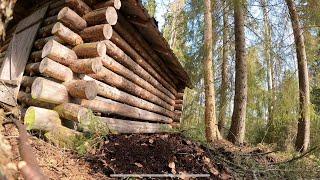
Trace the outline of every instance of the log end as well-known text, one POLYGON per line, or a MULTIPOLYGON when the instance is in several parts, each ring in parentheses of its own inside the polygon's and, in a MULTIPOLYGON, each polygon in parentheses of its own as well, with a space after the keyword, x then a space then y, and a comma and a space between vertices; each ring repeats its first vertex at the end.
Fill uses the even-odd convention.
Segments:
POLYGON ((118 19, 118 15, 116 9, 113 7, 108 7, 106 10, 106 18, 107 22, 111 25, 115 25, 117 23, 118 19))
POLYGON ((114 0, 114 6, 118 11, 121 7, 121 0, 114 0))
POLYGON ((54 39, 53 41, 52 39, 48 41, 45 45, 42 50, 41 58, 43 58, 47 57, 50 53, 53 47, 54 39))
POLYGON ((92 62, 92 69, 93 73, 98 73, 98 72, 102 71, 103 67, 103 66, 101 58, 95 58, 92 62))
POLYGON ((65 8, 62 8, 59 12, 57 16, 57 20, 61 20, 68 12, 70 9, 67 7, 63 7, 65 8))
POLYGON ((101 42, 100 41, 97 45, 97 51, 99 56, 102 57, 106 55, 106 47, 105 43, 101 42))
POLYGON ((31 89, 31 95, 33 99, 37 99, 41 94, 41 93, 43 90, 43 85, 42 87, 43 81, 45 79, 38 77, 40 78, 36 78, 32 84, 31 89))
POLYGON ((24 119, 24 123, 26 127, 26 130, 32 130, 35 124, 35 108, 33 107, 29 107, 26 112, 24 119))
MULTIPOLYGON (((92 100, 95 99, 98 93, 98 88, 96 83, 94 82, 96 81, 87 81, 88 84, 85 89, 85 93, 86 97, 88 100, 92 100)), ((85 113, 84 111, 82 115, 87 114, 87 112, 85 113)))
POLYGON ((103 34, 106 40, 107 38, 107 40, 111 39, 113 33, 113 29, 111 25, 109 24, 105 24, 103 28, 103 34))

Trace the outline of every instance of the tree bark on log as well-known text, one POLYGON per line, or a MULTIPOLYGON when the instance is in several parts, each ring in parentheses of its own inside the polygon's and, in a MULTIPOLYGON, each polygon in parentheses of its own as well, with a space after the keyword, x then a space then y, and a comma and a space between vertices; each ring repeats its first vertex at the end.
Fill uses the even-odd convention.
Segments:
POLYGON ((32 98, 31 94, 23 92, 24 91, 19 91, 17 99, 18 101, 19 102, 28 106, 34 106, 42 108, 51 109, 52 109, 56 106, 53 104, 37 100, 32 98))
POLYGON ((104 114, 115 114, 126 117, 143 120, 148 121, 160 122, 167 123, 171 123, 172 119, 155 113, 144 110, 131 106, 113 101, 109 99, 105 99, 100 97, 98 97, 94 100, 81 100, 80 105, 87 108, 91 109, 94 111, 100 112, 104 114))
POLYGON ((77 46, 73 48, 73 50, 77 55, 80 58, 90 58, 101 57, 106 55, 106 45, 102 42, 95 42, 91 43, 85 43, 77 46))
POLYGON ((35 74, 39 74, 40 73, 39 69, 40 65, 40 62, 36 62, 38 63, 31 63, 27 64, 25 68, 25 72, 31 76, 35 74))
POLYGON ((113 31, 112 26, 108 24, 100 24, 102 25, 97 25, 89 27, 86 28, 82 30, 79 34, 85 42, 93 42, 100 41, 108 39, 110 39, 112 35, 113 31))
POLYGON ((145 100, 132 95, 113 87, 92 78, 88 76, 84 76, 83 79, 86 80, 93 80, 96 82, 98 89, 98 95, 123 103, 136 107, 146 110, 161 114, 167 116, 171 118, 174 118, 174 113, 160 106, 145 100))
POLYGON ((113 7, 106 7, 108 8, 99 9, 92 11, 84 15, 83 18, 87 21, 88 25, 95 25, 102 24, 106 22, 111 25, 115 25, 117 23, 118 17, 116 9, 113 7))
POLYGON ((57 19, 63 23, 65 25, 72 30, 76 32, 78 32, 82 30, 87 27, 87 22, 75 12, 69 8, 68 7, 64 7, 59 13, 57 17, 57 19))
POLYGON ((93 115, 92 111, 77 104, 69 103, 64 103, 54 108, 55 111, 58 112, 58 113, 60 117, 65 119, 74 121, 80 123, 88 124, 91 119, 93 115))
POLYGON ((92 11, 92 10, 86 3, 81 0, 66 0, 67 5, 81 16, 83 16, 88 13, 92 11))
POLYGON ((155 87, 160 88, 158 89, 165 93, 168 93, 168 90, 144 69, 138 64, 135 62, 118 47, 115 44, 108 40, 105 40, 104 43, 106 44, 107 52, 110 56, 115 58, 117 61, 121 63, 136 74, 147 81, 155 87))
POLYGON ((94 5, 94 9, 99 9, 111 6, 113 6, 115 9, 120 10, 121 6, 121 0, 108 0, 110 1, 106 1, 98 3, 94 5))
POLYGON ((124 120, 110 118, 100 117, 100 121, 106 123, 111 132, 111 133, 120 134, 129 134, 136 133, 141 134, 154 133, 171 132, 169 131, 173 128, 170 125, 166 124, 158 124, 154 123, 140 122, 124 120))
POLYGON ((123 66, 112 58, 106 55, 106 56, 102 58, 102 62, 104 66, 116 73, 126 78, 131 81, 150 92, 155 95, 159 97, 163 100, 172 105, 174 104, 174 100, 173 100, 168 96, 162 92, 157 89, 148 82, 143 79, 125 67, 123 66))
POLYGON ((63 65, 52 60, 48 58, 44 58, 41 62, 39 68, 39 72, 44 75, 62 81, 69 81, 73 79, 74 75, 71 69, 63 65))
POLYGON ((130 46, 124 39, 115 32, 114 31, 111 40, 115 45, 116 45, 130 57, 138 64, 143 68, 152 76, 158 81, 165 87, 168 89, 163 88, 161 89, 160 90, 169 96, 174 99, 175 98, 173 94, 170 92, 175 92, 175 89, 165 80, 157 73, 153 67, 130 46))
POLYGON ((77 80, 73 80, 68 82, 63 83, 66 87, 70 95, 73 97, 90 100, 93 100, 97 95, 98 90, 97 89, 97 84, 93 81, 77 80))
POLYGON ((162 100, 158 97, 149 92, 135 84, 119 75, 105 68, 104 68, 98 73, 94 74, 90 74, 89 76, 95 79, 105 82, 122 90, 146 100, 154 103, 160 106, 172 111, 174 107, 170 105, 162 100))
POLYGON ((53 26, 52 30, 52 34, 56 35, 58 37, 68 44, 73 45, 71 46, 76 46, 84 43, 83 42, 82 38, 79 35, 68 28, 61 23, 59 22, 58 22, 53 26))
POLYGON ((47 18, 43 21, 42 26, 45 26, 56 23, 58 21, 57 17, 59 16, 55 15, 53 16, 51 16, 47 18))
POLYGON ((54 104, 59 104, 66 103, 70 101, 70 98, 68 94, 67 88, 63 85, 46 79, 39 77, 34 80, 34 81, 31 88, 31 92, 32 98, 37 100, 46 102, 54 104))
POLYGON ((79 59, 76 61, 72 63, 71 63, 69 67, 71 68, 73 72, 77 73, 86 74, 92 74, 100 72, 103 68, 101 57, 96 57, 98 58, 83 59, 79 59))
MULTIPOLYGON (((158 74, 159 73, 176 89, 177 89, 176 85, 179 84, 177 78, 173 75, 171 71, 169 71, 167 66, 163 61, 140 34, 136 31, 134 27, 119 13, 119 23, 117 23, 114 27, 117 32, 122 37, 127 40, 128 43, 143 57, 150 63, 154 69, 158 70, 158 74)), ((176 94, 176 91, 171 93, 176 94)))
POLYGON ((174 107, 175 111, 176 110, 182 111, 183 107, 183 104, 175 104, 174 107))
POLYGON ((35 51, 31 53, 30 57, 31 61, 36 62, 38 62, 42 60, 42 56, 41 58, 42 54, 42 50, 38 50, 40 51, 35 51))
POLYGON ((24 87, 31 87, 32 85, 32 84, 36 78, 37 77, 23 76, 21 83, 21 86, 24 87))
POLYGON ((57 15, 60 11, 60 10, 66 6, 66 4, 63 5, 50 10, 47 12, 47 16, 52 16, 57 15))
POLYGON ((51 32, 54 25, 54 23, 52 24, 50 24, 43 27, 39 29, 38 34, 37 32, 37 36, 41 38, 51 36, 52 34, 51 32))
POLYGON ((42 58, 47 57, 62 64, 67 66, 73 63, 77 58, 77 56, 74 51, 53 40, 51 40, 47 42, 42 51, 42 58))
POLYGON ((42 49, 47 42, 51 40, 54 40, 62 44, 64 43, 64 41, 58 37, 56 36, 48 36, 50 37, 42 38, 39 39, 34 42, 34 47, 39 50, 43 50, 42 49))

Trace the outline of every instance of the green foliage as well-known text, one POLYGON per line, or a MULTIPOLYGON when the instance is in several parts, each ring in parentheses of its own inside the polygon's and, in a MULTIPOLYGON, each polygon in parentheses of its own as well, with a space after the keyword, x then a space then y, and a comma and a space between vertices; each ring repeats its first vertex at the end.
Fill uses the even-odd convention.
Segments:
POLYGON ((156 12, 157 4, 156 5, 156 0, 144 0, 143 3, 151 17, 154 17, 156 12))
POLYGON ((81 127, 84 131, 84 135, 80 137, 79 137, 75 140, 76 150, 80 155, 84 155, 91 150, 95 148, 98 144, 106 139, 108 134, 110 133, 110 130, 106 124, 100 121, 98 117, 97 117, 92 113, 90 113, 89 120, 88 119, 84 120, 80 120, 81 127), (89 122, 87 123, 81 123, 83 122, 89 122))

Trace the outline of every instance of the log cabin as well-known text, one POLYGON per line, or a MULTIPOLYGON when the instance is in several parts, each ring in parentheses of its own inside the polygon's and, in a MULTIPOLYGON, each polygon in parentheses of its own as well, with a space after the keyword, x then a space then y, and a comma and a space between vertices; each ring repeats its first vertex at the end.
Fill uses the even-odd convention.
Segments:
POLYGON ((149 15, 140 0, 53 0, 49 1, 37 0, 18 0, 14 9, 13 19, 8 25, 5 40, 1 42, 0 53, 1 67, 0 74, 1 86, 0 101, 11 106, 20 105, 27 109, 25 116, 25 122, 30 130, 36 127, 44 130, 53 127, 43 127, 61 121, 71 121, 75 123, 87 122, 92 117, 87 114, 91 111, 100 121, 107 124, 110 129, 117 133, 157 133, 166 131, 174 125, 179 124, 183 109, 184 88, 192 86, 188 75, 158 29, 156 20, 149 15))

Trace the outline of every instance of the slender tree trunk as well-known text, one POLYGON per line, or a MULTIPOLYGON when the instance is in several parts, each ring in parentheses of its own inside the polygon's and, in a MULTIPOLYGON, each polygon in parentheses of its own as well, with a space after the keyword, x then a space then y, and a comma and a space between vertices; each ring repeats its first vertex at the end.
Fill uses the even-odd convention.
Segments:
POLYGON ((274 70, 272 56, 272 48, 271 41, 272 43, 271 34, 271 28, 267 4, 266 0, 261 0, 261 4, 263 9, 264 27, 264 56, 267 66, 267 83, 269 95, 268 104, 268 110, 267 114, 268 118, 268 124, 267 126, 269 131, 273 131, 273 112, 275 99, 275 95, 274 91, 275 87, 274 82, 274 70))
POLYGON ((234 10, 235 32, 235 44, 236 58, 235 69, 236 73, 235 78, 235 86, 234 107, 231 125, 229 133, 227 139, 233 143, 238 145, 243 144, 245 135, 245 121, 246 117, 247 95, 247 63, 245 47, 244 19, 244 10, 243 5, 241 0, 233 0, 234 10))
POLYGON ((305 48, 303 32, 300 26, 299 22, 299 18, 297 10, 293 0, 286 0, 290 15, 291 19, 294 36, 295 40, 297 57, 298 65, 299 87, 300 115, 299 117, 298 128, 296 143, 296 150, 301 152, 305 152, 308 148, 310 141, 310 112, 309 108, 310 98, 309 85, 308 72, 306 52, 305 48))
POLYGON ((228 39, 229 33, 228 26, 227 5, 226 0, 223 0, 223 45, 222 64, 222 69, 221 74, 222 78, 220 96, 221 94, 221 99, 219 115, 219 121, 218 125, 220 133, 223 135, 226 122, 226 113, 228 104, 227 100, 228 82, 228 39))
POLYGON ((213 38, 212 17, 211 0, 205 0, 205 16, 204 14, 205 24, 204 37, 205 53, 203 65, 204 71, 204 75, 205 97, 205 117, 206 133, 206 137, 208 142, 212 142, 221 138, 216 122, 215 105, 215 95, 214 84, 213 61, 213 38))

